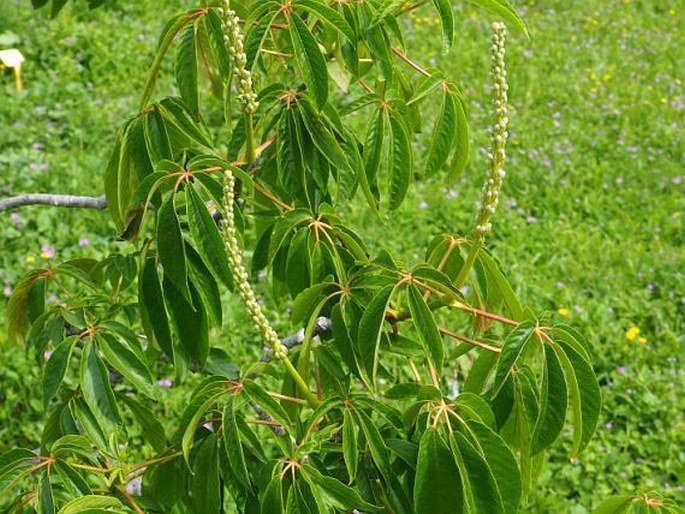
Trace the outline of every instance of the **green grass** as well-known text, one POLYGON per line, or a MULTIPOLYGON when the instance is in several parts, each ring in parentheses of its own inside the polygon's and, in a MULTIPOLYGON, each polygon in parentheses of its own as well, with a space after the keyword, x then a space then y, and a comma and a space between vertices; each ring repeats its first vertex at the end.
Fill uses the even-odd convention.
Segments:
MULTIPOLYGON (((678 1, 553 0, 518 2, 533 39, 510 34, 507 57, 513 109, 504 195, 489 243, 523 300, 536 311, 562 317, 589 336, 604 397, 603 419, 592 444, 576 463, 568 464, 569 436, 555 446, 542 470, 527 512, 585 512, 609 494, 654 489, 671 498, 685 499, 685 394, 682 356, 685 349, 685 162, 684 102, 685 16, 678 1), (632 326, 641 330, 632 342, 625 335, 632 326)), ((99 195, 104 165, 117 126, 134 112, 159 29, 179 2, 119 1, 114 9, 97 11, 79 19, 68 11, 52 22, 31 11, 26 2, 11 1, 0 4, 0 34, 11 29, 28 60, 24 69, 26 91, 16 94, 10 74, 0 76, 0 166, 2 195, 41 191, 99 195)), ((444 68, 466 94, 471 117, 473 153, 465 174, 453 183, 432 182, 416 185, 400 211, 382 225, 370 221, 361 203, 349 214, 373 248, 389 247, 407 261, 420 260, 427 240, 441 232, 468 234, 487 164, 481 148, 487 147, 490 112, 488 90, 488 15, 468 7, 459 7, 457 42, 451 53, 443 55, 438 22, 418 10, 408 36, 408 54, 423 65, 444 68)), ((113 227, 102 213, 56 211, 46 208, 25 208, 15 214, 0 213, 0 278, 9 287, 41 258, 41 247, 52 246, 59 261, 77 255, 99 256, 116 247, 113 227), (78 246, 85 237, 89 246, 78 246)), ((37 367, 14 348, 0 371, 0 438, 2 446, 31 445, 40 429, 40 405, 23 399, 38 389, 37 367)), ((430 116, 426 116, 420 143, 431 133, 430 116)), ((157 92, 168 92, 170 81, 161 82, 157 92)))

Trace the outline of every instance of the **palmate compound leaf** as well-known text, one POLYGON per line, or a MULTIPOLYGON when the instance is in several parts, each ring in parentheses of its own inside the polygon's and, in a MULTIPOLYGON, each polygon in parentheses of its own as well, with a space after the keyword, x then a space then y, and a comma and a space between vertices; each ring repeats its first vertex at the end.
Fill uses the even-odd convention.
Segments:
POLYGON ((436 428, 430 426, 421 437, 414 486, 415 514, 461 514, 464 510, 464 496, 461 473, 455 461, 453 453, 436 428))
POLYGON ((563 428, 566 417, 568 398, 567 385, 559 358, 553 348, 547 344, 543 344, 545 359, 541 389, 540 411, 533 433, 532 451, 533 455, 549 447, 557 437, 563 428))
POLYGON ((573 441, 572 458, 577 457, 586 447, 595 431, 599 418, 601 406, 601 394, 595 374, 591 366, 579 352, 566 342, 558 340, 553 347, 562 367, 568 387, 568 396, 573 414, 573 441))

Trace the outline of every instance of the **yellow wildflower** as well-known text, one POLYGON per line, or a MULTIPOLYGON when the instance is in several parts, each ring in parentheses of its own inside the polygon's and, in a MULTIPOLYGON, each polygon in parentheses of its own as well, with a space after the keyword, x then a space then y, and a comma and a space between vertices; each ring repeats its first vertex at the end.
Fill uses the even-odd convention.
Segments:
POLYGON ((27 258, 26 256, 25 262, 31 264, 35 263, 35 259, 36 260, 34 256, 28 256, 27 258))
POLYGON ((52 256, 48 253, 44 251, 42 253, 41 251, 40 257, 43 259, 50 259, 52 256))
POLYGON ((558 309, 558 314, 563 317, 567 317, 569 313, 568 309, 564 307, 558 309))
POLYGON ((648 341, 648 339, 644 337, 639 337, 638 339, 638 343, 642 344, 646 344, 648 341))
POLYGON ((634 341, 639 335, 641 330, 637 327, 633 326, 633 327, 629 328, 626 333, 626 339, 630 341, 634 341))

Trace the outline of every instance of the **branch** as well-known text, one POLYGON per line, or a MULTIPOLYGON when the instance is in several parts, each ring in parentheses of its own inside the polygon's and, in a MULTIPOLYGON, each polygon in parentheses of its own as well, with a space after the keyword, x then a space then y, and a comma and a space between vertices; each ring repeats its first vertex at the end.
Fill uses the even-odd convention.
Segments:
POLYGON ((24 194, 0 200, 0 212, 14 208, 29 205, 49 205, 57 207, 78 208, 84 208, 102 210, 106 208, 106 201, 104 196, 99 197, 77 196, 72 195, 50 194, 34 193, 36 194, 24 194))

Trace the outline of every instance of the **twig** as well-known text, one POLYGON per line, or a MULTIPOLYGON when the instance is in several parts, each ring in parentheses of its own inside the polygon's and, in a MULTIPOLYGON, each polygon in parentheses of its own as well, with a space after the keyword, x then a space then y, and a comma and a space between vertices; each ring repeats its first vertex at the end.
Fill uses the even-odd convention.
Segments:
POLYGON ((8 210, 13 208, 30 205, 49 205, 57 207, 76 208, 84 208, 102 210, 106 208, 106 201, 105 196, 95 197, 54 194, 32 193, 34 194, 24 194, 0 200, 0 212, 8 210))

